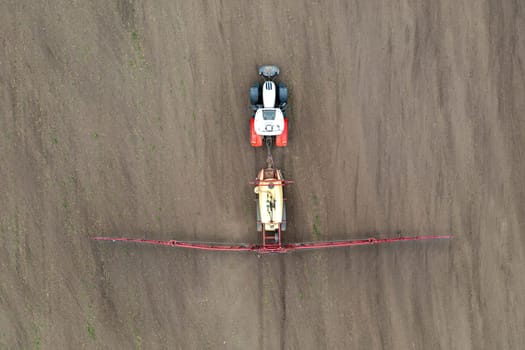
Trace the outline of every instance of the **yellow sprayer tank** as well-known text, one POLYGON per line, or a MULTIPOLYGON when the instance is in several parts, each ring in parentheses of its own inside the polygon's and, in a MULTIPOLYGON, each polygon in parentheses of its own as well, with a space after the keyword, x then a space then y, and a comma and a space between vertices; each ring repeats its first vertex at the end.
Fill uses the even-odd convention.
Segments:
POLYGON ((257 201, 257 217, 261 224, 264 225, 264 231, 270 231, 277 230, 285 218, 283 218, 284 214, 283 184, 284 180, 280 170, 271 168, 261 169, 258 174, 257 179, 257 184, 254 191, 258 196, 257 201))

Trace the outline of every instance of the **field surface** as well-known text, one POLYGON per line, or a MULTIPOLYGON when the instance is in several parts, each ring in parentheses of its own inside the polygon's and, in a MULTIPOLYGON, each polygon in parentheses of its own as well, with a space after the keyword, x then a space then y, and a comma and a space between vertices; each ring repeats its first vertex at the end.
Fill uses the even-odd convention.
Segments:
POLYGON ((130 0, 60 1, 0 0, 0 349, 521 349, 525 343, 525 9, 524 1, 429 0, 287 1, 146 1, 130 0), (264 164, 266 151, 249 147, 248 88, 257 78, 258 64, 276 63, 290 89, 290 147, 274 151, 274 160, 295 184, 287 189, 289 223, 284 240, 288 242, 427 234, 454 234, 452 241, 429 241, 258 257, 254 254, 187 251, 179 249, 90 241, 96 235, 231 242, 260 242, 255 227, 255 201, 250 181, 264 164))

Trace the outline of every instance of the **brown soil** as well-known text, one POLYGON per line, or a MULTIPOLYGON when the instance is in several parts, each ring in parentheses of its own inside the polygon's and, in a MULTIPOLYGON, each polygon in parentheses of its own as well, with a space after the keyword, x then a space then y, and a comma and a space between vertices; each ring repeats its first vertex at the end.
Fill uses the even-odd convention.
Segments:
POLYGON ((0 7, 0 349, 38 348, 50 349, 520 349, 525 343, 525 161, 525 7, 523 1, 259 1, 55 1, 5 0, 0 7), (253 190, 247 183, 264 164, 265 150, 250 148, 248 136, 248 87, 256 78, 258 64, 278 64, 291 95, 289 148, 274 151, 274 160, 296 184, 286 190, 289 200, 287 241, 299 241, 392 236, 398 234, 455 234, 452 241, 419 242, 259 257, 251 254, 203 252, 147 246, 93 242, 88 238, 98 235, 233 242, 257 242, 253 190))

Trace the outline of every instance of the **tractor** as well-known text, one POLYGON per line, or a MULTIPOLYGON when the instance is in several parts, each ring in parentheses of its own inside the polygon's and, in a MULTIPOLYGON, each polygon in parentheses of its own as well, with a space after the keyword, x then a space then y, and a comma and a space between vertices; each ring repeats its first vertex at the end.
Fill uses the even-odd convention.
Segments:
POLYGON ((250 87, 250 105, 252 112, 250 124, 250 144, 254 147, 260 147, 265 143, 275 143, 276 146, 281 147, 287 146, 288 142, 288 119, 286 115, 286 109, 288 101, 288 89, 284 83, 280 82, 277 84, 273 81, 279 74, 279 68, 274 65, 264 65, 259 67, 259 75, 265 80, 261 83, 257 82, 250 87))

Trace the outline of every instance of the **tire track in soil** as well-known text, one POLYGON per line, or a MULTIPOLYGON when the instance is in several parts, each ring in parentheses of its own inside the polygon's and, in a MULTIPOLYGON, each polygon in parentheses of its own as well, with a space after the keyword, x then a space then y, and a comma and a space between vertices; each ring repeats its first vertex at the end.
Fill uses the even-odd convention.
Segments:
POLYGON ((287 256, 283 254, 279 257, 280 259, 280 282, 279 286, 280 294, 280 305, 281 309, 280 311, 281 315, 280 330, 280 348, 285 350, 286 342, 286 325, 287 315, 286 292, 287 288, 286 273, 286 258, 287 256))
POLYGON ((258 279, 258 312, 259 328, 260 332, 258 334, 258 341, 259 349, 264 349, 264 318, 263 295, 264 291, 263 289, 264 281, 263 270, 262 266, 263 262, 260 256, 257 257, 258 261, 258 271, 257 275, 258 279))

